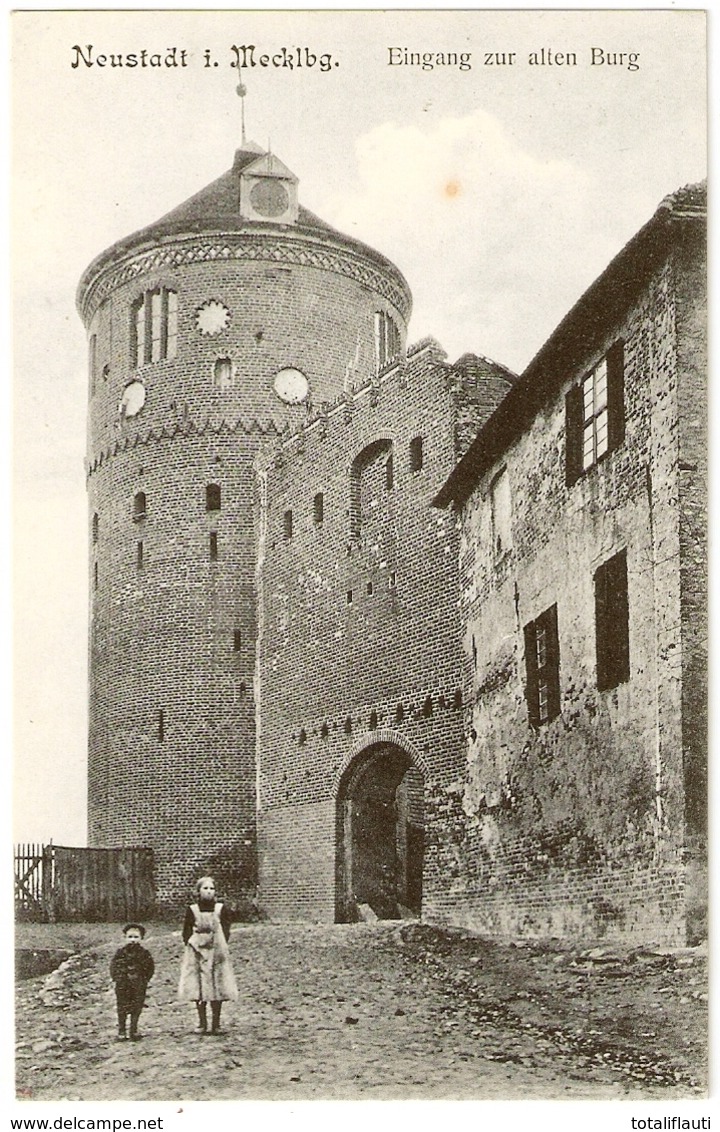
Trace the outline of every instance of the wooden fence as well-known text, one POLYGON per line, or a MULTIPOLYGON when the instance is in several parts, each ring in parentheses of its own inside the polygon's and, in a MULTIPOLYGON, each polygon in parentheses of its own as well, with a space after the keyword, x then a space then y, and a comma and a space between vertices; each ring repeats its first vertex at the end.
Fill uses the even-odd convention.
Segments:
POLYGON ((24 843, 15 846, 14 855, 14 884, 16 913, 28 919, 43 919, 42 887, 44 846, 33 843, 24 843))
POLYGON ((145 848, 88 849, 57 846, 20 845, 15 848, 15 905, 17 917, 59 921, 96 921, 105 922, 151 918, 155 908, 155 894, 152 850, 145 848))

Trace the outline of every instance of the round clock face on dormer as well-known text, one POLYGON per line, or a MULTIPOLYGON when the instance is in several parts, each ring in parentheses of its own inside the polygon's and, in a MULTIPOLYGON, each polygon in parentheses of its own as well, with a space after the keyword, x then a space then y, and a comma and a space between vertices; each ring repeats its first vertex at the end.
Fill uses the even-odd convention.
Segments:
POLYGON ((276 393, 280 399, 289 404, 300 404, 307 398, 309 390, 307 378, 299 370, 292 368, 286 368, 279 371, 274 378, 273 386, 276 393))
POLYGON ((199 332, 207 336, 214 336, 227 328, 230 320, 230 311, 225 305, 216 300, 209 300, 199 307, 195 317, 196 327, 199 332))
POLYGON ((250 201, 254 210, 260 215, 271 218, 281 215, 289 209, 290 199, 286 188, 279 180, 270 178, 257 181, 253 186, 250 192, 250 201))
POLYGON ((128 418, 133 417, 139 413, 145 404, 146 394, 146 390, 144 384, 139 381, 133 381, 125 387, 119 406, 119 410, 120 416, 128 418))

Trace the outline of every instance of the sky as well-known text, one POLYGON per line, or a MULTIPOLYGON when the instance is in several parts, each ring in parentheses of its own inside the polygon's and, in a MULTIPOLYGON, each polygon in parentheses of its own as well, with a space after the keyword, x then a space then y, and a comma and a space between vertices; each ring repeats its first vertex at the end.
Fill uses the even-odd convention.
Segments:
POLYGON ((160 217, 227 170, 242 136, 233 45, 256 44, 256 55, 306 47, 319 63, 299 68, 255 66, 244 71, 247 136, 272 151, 298 176, 301 203, 336 227, 380 250, 402 270, 415 296, 409 341, 435 336, 452 361, 469 350, 521 371, 572 305, 669 192, 706 176, 704 13, 690 10, 446 11, 25 11, 12 15, 13 568, 14 656, 14 840, 85 845, 88 573, 84 458, 87 385, 85 333, 74 304, 77 281, 89 261, 114 242, 160 217), (187 67, 99 67, 98 56, 172 50, 187 67), (407 53, 470 55, 469 66, 390 64, 407 53))

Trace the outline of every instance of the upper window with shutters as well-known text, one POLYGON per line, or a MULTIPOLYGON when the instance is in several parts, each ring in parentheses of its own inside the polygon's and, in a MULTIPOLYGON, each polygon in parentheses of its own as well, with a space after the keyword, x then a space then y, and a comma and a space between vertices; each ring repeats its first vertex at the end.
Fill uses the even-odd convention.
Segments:
POLYGON ((625 433, 624 380, 624 346, 621 340, 614 344, 603 358, 566 395, 566 480, 569 486, 623 442, 625 433))

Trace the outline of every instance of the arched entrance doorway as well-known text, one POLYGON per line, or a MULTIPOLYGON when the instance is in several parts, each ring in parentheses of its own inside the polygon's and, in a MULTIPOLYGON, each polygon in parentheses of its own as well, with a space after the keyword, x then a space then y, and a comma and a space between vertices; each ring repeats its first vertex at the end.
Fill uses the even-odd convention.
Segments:
POLYGON ((404 749, 392 743, 379 743, 365 749, 353 762, 341 780, 338 796, 337 823, 338 867, 336 919, 342 923, 359 919, 359 905, 368 905, 380 919, 395 919, 412 915, 419 916, 421 911, 423 859, 423 777, 404 749))

